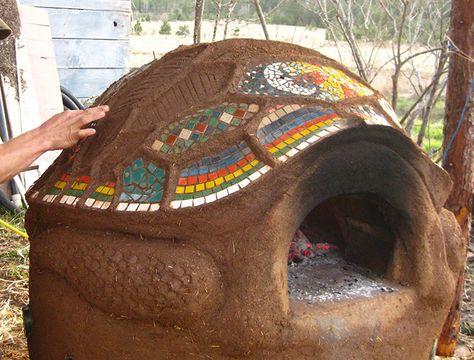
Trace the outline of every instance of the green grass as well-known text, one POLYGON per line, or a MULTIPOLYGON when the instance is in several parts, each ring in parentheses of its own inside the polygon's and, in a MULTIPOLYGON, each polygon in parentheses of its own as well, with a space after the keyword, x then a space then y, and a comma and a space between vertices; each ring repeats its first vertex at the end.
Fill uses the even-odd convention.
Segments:
MULTIPOLYGON (((432 158, 438 158, 441 150, 443 139, 443 128, 445 99, 441 97, 436 103, 432 111, 430 119, 423 142, 422 147, 432 158)), ((398 100, 397 114, 401 119, 413 104, 416 101, 413 99, 402 98, 398 100)), ((421 119, 416 119, 412 134, 412 139, 416 142, 421 125, 421 119)))

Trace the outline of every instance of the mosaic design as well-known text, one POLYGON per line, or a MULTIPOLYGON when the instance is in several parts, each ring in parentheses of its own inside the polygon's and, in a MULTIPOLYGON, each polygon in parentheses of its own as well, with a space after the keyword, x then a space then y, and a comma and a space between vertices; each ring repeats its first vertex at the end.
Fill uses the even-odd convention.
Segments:
POLYGON ((244 188, 270 170, 270 167, 258 161, 246 142, 242 142, 237 145, 233 146, 218 154, 213 156, 206 157, 187 168, 182 171, 176 189, 175 199, 171 204, 172 208, 182 208, 201 205, 210 203, 228 196, 244 188))
POLYGON ((394 122, 398 124, 398 117, 397 115, 390 104, 383 98, 379 98, 378 101, 383 110, 391 117, 394 122))
POLYGON ((239 90, 244 93, 249 94, 277 96, 287 96, 291 95, 304 96, 309 96, 320 100, 331 101, 337 101, 342 99, 363 96, 368 96, 374 94, 371 90, 357 81, 351 78, 343 72, 332 67, 301 62, 289 62, 287 63, 277 62, 270 64, 261 64, 246 73, 239 85, 239 90))
POLYGON ((69 189, 65 191, 64 195, 61 198, 59 203, 64 204, 75 206, 79 200, 84 194, 88 187, 90 182, 90 176, 81 176, 74 181, 72 185, 69 189))
POLYGON ((230 131, 245 123, 259 111, 259 106, 255 104, 246 104, 224 103, 215 108, 202 110, 182 120, 171 123, 153 144, 152 148, 163 153, 178 154, 182 153, 190 148, 196 143, 204 143, 210 138, 226 131, 230 131))
POLYGON ((94 192, 88 198, 85 203, 86 206, 98 209, 107 209, 110 207, 115 191, 115 182, 108 181, 103 185, 96 188, 94 192))
POLYGON ((333 132, 337 132, 346 126, 336 114, 330 109, 326 109, 318 106, 303 108, 298 105, 289 105, 285 106, 280 106, 275 109, 270 110, 270 113, 262 121, 257 132, 257 138, 276 159, 284 162, 317 141, 333 132))
POLYGON ((353 107, 346 110, 364 119, 365 123, 372 125, 381 125, 390 126, 390 125, 384 116, 379 112, 371 106, 367 105, 363 105, 361 106, 353 107))
POLYGON ((66 185, 70 179, 70 170, 68 170, 68 171, 62 174, 59 179, 47 192, 45 196, 44 196, 42 200, 46 202, 51 203, 60 195, 66 186, 66 185))
POLYGON ((157 211, 160 207, 159 203, 161 202, 163 196, 165 177, 165 170, 150 162, 146 165, 143 159, 140 158, 133 161, 132 165, 125 168, 123 174, 123 182, 124 190, 121 194, 119 200, 120 202, 117 207, 117 211, 157 211))

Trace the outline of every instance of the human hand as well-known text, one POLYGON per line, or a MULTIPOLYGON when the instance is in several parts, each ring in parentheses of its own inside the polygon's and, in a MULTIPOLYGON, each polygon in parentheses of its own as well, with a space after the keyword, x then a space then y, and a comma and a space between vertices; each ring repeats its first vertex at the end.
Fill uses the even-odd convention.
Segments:
POLYGON ((35 130, 37 133, 36 135, 41 138, 44 143, 45 151, 65 149, 73 146, 79 141, 95 134, 97 130, 90 128, 84 128, 89 124, 104 117, 109 110, 107 105, 90 108, 84 110, 79 110, 65 111, 54 116, 48 120, 35 130))

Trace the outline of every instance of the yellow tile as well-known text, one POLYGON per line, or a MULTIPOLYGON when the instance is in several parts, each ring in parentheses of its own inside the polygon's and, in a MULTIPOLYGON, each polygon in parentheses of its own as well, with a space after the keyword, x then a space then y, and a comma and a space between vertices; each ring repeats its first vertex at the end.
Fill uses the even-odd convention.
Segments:
POLYGON ((234 175, 233 174, 229 174, 224 177, 225 181, 229 181, 233 179, 234 177, 234 175))
POLYGON ((215 186, 214 181, 208 181, 210 182, 206 182, 205 187, 206 185, 206 189, 211 189, 215 186))
POLYGON ((62 181, 58 181, 55 183, 55 187, 60 189, 64 189, 64 188, 66 184, 67 183, 62 181))
POLYGON ((185 193, 193 193, 194 191, 194 185, 190 185, 192 186, 186 186, 185 191, 185 193))
POLYGON ((75 183, 74 182, 73 189, 78 190, 86 190, 88 185, 87 183, 75 183))
MULTIPOLYGON (((237 177, 243 174, 243 171, 241 169, 239 169, 237 170, 232 174, 236 177, 237 177)), ((275 150, 278 151, 278 149, 275 150)))
POLYGON ((283 142, 281 143, 276 146, 278 149, 282 149, 286 147, 288 145, 283 142))
POLYGON ((110 195, 114 195, 115 191, 115 189, 113 188, 108 188, 107 194, 110 195))
POLYGON ((301 131, 301 134, 305 136, 310 134, 311 132, 309 130, 305 129, 306 130, 301 131))
POLYGON ((182 186, 177 186, 176 189, 176 193, 179 194, 183 194, 185 190, 186 189, 182 186))
POLYGON ((253 168, 254 167, 259 164, 259 161, 257 160, 252 160, 254 161, 250 162, 250 164, 253 168))
POLYGON ((99 193, 103 193, 104 189, 104 186, 101 186, 97 188, 96 189, 95 191, 99 193))
POLYGON ((297 140, 303 137, 301 134, 298 133, 292 136, 292 138, 296 140, 297 140))
POLYGON ((205 184, 197 184, 196 187, 196 192, 205 190, 205 184))
POLYGON ((316 125, 313 125, 307 129, 310 130, 312 132, 318 129, 318 126, 316 125))
POLYGON ((327 125, 334 123, 333 122, 332 120, 331 120, 327 120, 323 122, 327 125))
POLYGON ((251 168, 252 170, 252 166, 249 164, 247 164, 247 165, 243 167, 243 171, 246 172, 250 170, 251 168))
POLYGON ((289 145, 290 144, 294 142, 295 140, 291 138, 289 138, 283 142, 285 142, 285 143, 289 145))
POLYGON ((215 182, 216 186, 221 185, 224 181, 223 177, 220 177, 216 179, 215 182))
POLYGON ((275 147, 269 149, 270 153, 274 153, 278 151, 279 151, 279 149, 275 147))

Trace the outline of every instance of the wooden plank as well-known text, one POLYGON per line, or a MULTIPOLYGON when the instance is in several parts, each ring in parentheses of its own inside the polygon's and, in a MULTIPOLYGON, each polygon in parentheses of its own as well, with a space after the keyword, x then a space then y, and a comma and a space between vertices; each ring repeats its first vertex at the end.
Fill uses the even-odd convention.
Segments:
POLYGON ((94 97, 103 93, 114 81, 118 79, 127 72, 127 69, 58 69, 61 84, 70 90, 75 97, 82 98, 94 97))
POLYGON ((61 38, 90 39, 129 39, 131 18, 130 13, 119 12, 87 10, 52 9, 47 9, 49 15, 53 39, 61 38))
POLYGON ((131 0, 99 0, 101 1, 93 0, 22 0, 21 3, 25 5, 29 5, 38 7, 49 8, 69 9, 88 10, 115 11, 127 12, 131 12, 131 0))
POLYGON ((48 14, 45 10, 29 6, 20 6, 19 9, 22 23, 35 24, 39 25, 50 26, 48 14))
POLYGON ((58 68, 128 68, 129 64, 129 60, 130 44, 128 40, 107 40, 55 39, 54 44, 58 68))

